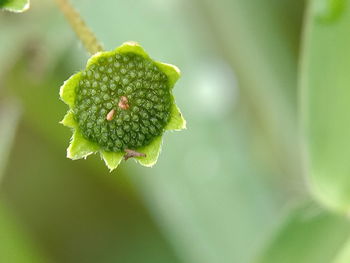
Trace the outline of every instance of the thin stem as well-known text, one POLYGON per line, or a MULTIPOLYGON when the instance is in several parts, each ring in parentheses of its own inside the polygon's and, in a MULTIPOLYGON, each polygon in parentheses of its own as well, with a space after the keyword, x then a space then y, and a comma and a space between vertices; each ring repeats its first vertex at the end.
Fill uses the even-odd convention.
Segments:
POLYGON ((86 24, 80 15, 74 8, 70 3, 68 0, 55 0, 58 5, 60 9, 65 16, 72 28, 75 32, 87 51, 93 55, 94 54, 100 51, 104 51, 102 45, 98 40, 94 34, 86 24))

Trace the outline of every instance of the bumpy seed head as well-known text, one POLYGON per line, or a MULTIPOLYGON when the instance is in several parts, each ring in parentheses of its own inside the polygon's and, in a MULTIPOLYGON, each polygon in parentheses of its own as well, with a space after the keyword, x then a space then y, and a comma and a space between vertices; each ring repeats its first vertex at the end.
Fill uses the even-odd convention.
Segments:
POLYGON ((169 119, 171 103, 172 103, 170 94, 168 78, 158 67, 152 60, 133 53, 120 53, 113 57, 105 58, 101 58, 95 63, 91 65, 83 71, 82 76, 76 89, 77 94, 73 109, 76 122, 77 121, 80 131, 86 139, 96 143, 104 150, 112 152, 120 152, 126 149, 135 149, 147 145, 156 137, 163 133, 164 128, 169 119))

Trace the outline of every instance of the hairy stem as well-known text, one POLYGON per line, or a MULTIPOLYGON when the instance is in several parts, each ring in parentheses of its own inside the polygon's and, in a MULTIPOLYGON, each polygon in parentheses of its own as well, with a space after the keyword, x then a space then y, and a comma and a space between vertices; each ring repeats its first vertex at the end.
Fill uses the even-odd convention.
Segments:
POLYGON ((80 15, 74 8, 70 3, 68 0, 55 0, 59 7, 62 12, 65 16, 68 21, 87 51, 93 55, 94 54, 100 51, 104 51, 102 45, 98 40, 94 34, 86 24, 80 15))

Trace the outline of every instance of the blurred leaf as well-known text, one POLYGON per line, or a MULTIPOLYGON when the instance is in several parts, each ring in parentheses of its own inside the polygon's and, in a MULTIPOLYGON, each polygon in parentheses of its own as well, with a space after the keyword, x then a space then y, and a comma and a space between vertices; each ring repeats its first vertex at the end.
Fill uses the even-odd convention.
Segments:
POLYGON ((0 8, 10 11, 15 12, 22 12, 26 11, 29 7, 29 0, 0 0, 0 8))
MULTIPOLYGON (((103 1, 98 5, 94 5, 94 1, 78 0, 80 9, 87 22, 105 42, 106 46, 111 48, 128 39, 138 39, 158 59, 178 64, 184 73, 179 83, 179 89, 175 89, 177 100, 190 124, 188 130, 176 136, 169 133, 165 136, 166 143, 162 150, 166 152, 155 167, 147 171, 139 170, 133 175, 133 162, 127 161, 128 174, 143 195, 143 199, 180 257, 182 262, 237 262, 241 263, 250 262, 280 218, 282 202, 286 200, 284 188, 279 188, 265 178, 281 178, 288 187, 288 175, 298 175, 298 164, 294 155, 296 143, 293 102, 295 91, 297 52, 295 46, 299 24, 298 19, 289 19, 290 11, 301 14, 302 8, 288 8, 281 4, 275 9, 277 1, 270 5, 257 1, 206 1, 212 20, 220 31, 218 38, 205 22, 199 31, 194 25, 198 10, 197 5, 189 13, 183 12, 191 1, 103 1), (249 113, 240 115, 236 109, 236 87, 235 76, 226 60, 235 65, 240 85, 250 90, 248 96, 239 96, 239 103, 249 113), (202 99, 203 91, 209 91, 212 96, 202 99), (117 33, 111 35, 114 25, 118 25, 117 33), (251 126, 246 127, 248 114, 251 120, 251 126), (269 154, 271 163, 262 163, 269 154), (255 142, 258 136, 264 147, 255 142), (217 43, 219 36, 225 48, 217 43), (201 39, 202 33, 208 33, 207 38, 201 39), (202 66, 208 67, 207 72, 201 71, 202 66), (217 97, 220 103, 213 103, 217 97)), ((19 65, 12 75, 11 86, 25 103, 26 118, 31 127, 45 136, 39 140, 56 144, 62 156, 64 141, 64 130, 57 127, 58 118, 64 111, 57 99, 57 86, 68 77, 67 73, 81 68, 84 59, 73 57, 80 52, 69 52, 58 66, 51 61, 51 65, 56 65, 51 76, 44 71, 45 79, 35 83, 35 74, 27 74, 27 78, 19 79, 18 74, 26 76, 27 65, 19 65), (37 100, 44 101, 46 105, 38 105, 37 100)), ((50 162, 40 160, 29 161, 33 171, 39 163, 61 168, 56 159, 50 162)), ((108 209, 90 207, 92 216, 108 209)), ((92 160, 85 163, 92 171, 99 171, 92 160)), ((46 31, 56 33, 51 36, 66 39, 56 32, 62 26, 46 31)), ((79 190, 83 182, 88 180, 86 175, 75 184, 79 190)), ((41 209, 39 202, 46 202, 39 196, 37 201, 31 203, 41 209)), ((46 213, 46 224, 51 225, 51 213, 46 213)), ((60 187, 64 189, 75 186, 67 183, 60 187)), ((60 221, 57 225, 63 229, 68 228, 60 221)), ((57 213, 67 215, 65 207, 57 213)), ((72 218, 68 218, 67 225, 71 226, 72 218)), ((104 192, 95 195, 106 198, 104 192)), ((68 175, 70 179, 78 178, 79 172, 77 176, 68 175)), ((110 177, 100 172, 102 178, 110 177)), ((95 241, 93 233, 89 238, 95 241)), ((109 242, 104 236, 102 241, 109 242)), ((84 215, 80 218, 91 218, 84 215)), ((295 1, 287 1, 290 5, 295 1)), ((121 224, 121 228, 128 226, 121 224)))
MULTIPOLYGON (((301 79, 301 90, 302 116, 304 126, 307 162, 306 166, 312 192, 322 203, 334 209, 348 213, 350 209, 350 99, 350 54, 349 50, 350 42, 349 26, 350 22, 350 9, 346 8, 331 20, 322 18, 324 11, 320 12, 318 4, 325 1, 312 1, 308 12, 302 58, 301 79)), ((344 4, 350 6, 350 1, 346 0, 344 4)))
POLYGON ((296 209, 288 216, 275 237, 273 239, 271 243, 263 253, 262 257, 255 262, 260 263, 338 263, 349 262, 350 260, 348 248, 342 251, 342 248, 350 234, 350 226, 347 218, 332 214, 324 210, 312 203, 309 203, 296 209))
MULTIPOLYGON (((297 176, 299 167, 296 143, 295 98, 298 34, 301 19, 297 20, 302 15, 302 5, 291 1, 285 1, 276 8, 278 1, 235 1, 230 0, 208 1, 104 1, 93 9, 82 0, 78 1, 80 9, 89 24, 105 42, 106 47, 111 47, 126 39, 136 39, 155 55, 162 56, 162 60, 177 64, 184 74, 176 90, 177 100, 188 122, 188 130, 176 136, 169 134, 164 138, 163 154, 156 166, 149 171, 136 170, 143 176, 134 176, 133 180, 143 194, 145 202, 183 261, 192 263, 221 262, 250 262, 280 217, 281 198, 280 193, 285 189, 275 189, 266 178, 276 173, 287 186, 290 175, 297 176), (248 114, 240 117, 236 110, 234 73, 227 63, 235 66, 240 86, 239 103, 247 109, 248 114), (115 23, 119 25, 117 34, 110 34, 110 16, 115 17, 115 23), (263 158, 270 157, 271 163, 264 164, 255 157, 260 149, 263 158), (201 99, 204 90, 212 91, 210 99, 201 99), (249 114, 253 129, 247 129, 245 117, 249 114), (296 19, 289 19, 290 10, 297 10, 296 19), (223 105, 221 111, 215 112, 215 103, 223 105), (209 67, 207 72, 200 72, 199 68, 204 65, 209 67), (255 144, 257 135, 265 147, 255 144), (285 2, 298 7, 287 8, 285 2), (103 3, 108 3, 110 9, 105 9, 103 3), (195 20, 202 15, 201 21, 195 20)), ((135 167, 128 162, 128 169, 135 167)))
POLYGON ((3 202, 0 202, 0 262, 19 263, 29 263, 33 262, 38 263, 44 262, 46 263, 51 262, 46 259, 48 258, 43 257, 32 241, 22 229, 14 216, 11 214, 9 209, 5 206, 3 202))
POLYGON ((20 108, 18 104, 13 101, 12 102, 8 101, 2 101, 0 104, 0 184, 7 160, 8 158, 12 143, 14 139, 17 126, 20 115, 20 108))
POLYGON ((264 159, 271 168, 283 173, 281 180, 285 185, 287 179, 291 187, 300 178, 300 166, 297 143, 296 120, 296 91, 298 50, 304 0, 269 0, 265 1, 255 0, 221 0, 214 3, 209 0, 197 0, 197 7, 201 14, 205 31, 209 35, 207 41, 213 41, 216 48, 235 70, 239 82, 240 102, 242 109, 248 113, 246 117, 251 126, 253 138, 252 142, 259 143, 264 150, 262 154, 264 159))
POLYGON ((348 239, 344 246, 342 248, 337 255, 335 261, 334 259, 333 263, 346 263, 350 262, 350 239, 348 239))
MULTIPOLYGON (((75 162, 68 159, 46 139, 23 122, 20 127, 13 150, 2 189, 2 195, 8 202, 25 229, 29 229, 36 239, 35 244, 39 246, 56 262, 111 263, 115 262, 136 263, 141 262, 164 263, 179 263, 168 243, 160 233, 136 194, 128 189, 126 181, 130 176, 119 171, 113 176, 105 168, 101 161, 96 162, 98 167, 93 169, 86 165, 87 161, 75 162), (20 166, 17 160, 21 160, 20 166)), ((2 263, 12 263, 12 261, 0 261, 2 263)), ((38 263, 34 260, 27 263, 38 263)))
MULTIPOLYGON (((43 258, 41 253, 32 243, 32 241, 22 229, 16 219, 1 199, 0 200, 0 262, 22 263, 37 262, 35 263, 45 262, 49 262, 43 258)), ((0 184, 2 178, 17 128, 20 115, 20 107, 17 102, 8 100, 0 102, 0 184)))

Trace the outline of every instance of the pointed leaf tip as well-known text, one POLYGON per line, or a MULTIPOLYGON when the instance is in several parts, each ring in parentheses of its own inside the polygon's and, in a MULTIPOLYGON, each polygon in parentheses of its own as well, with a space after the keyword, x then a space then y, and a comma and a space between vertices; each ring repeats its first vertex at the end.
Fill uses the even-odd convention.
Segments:
POLYGON ((157 136, 149 145, 142 147, 138 148, 137 151, 146 155, 145 157, 135 157, 136 160, 142 165, 147 167, 151 167, 156 163, 160 153, 162 144, 162 136, 157 136))
POLYGON ((181 73, 179 68, 174 65, 160 62, 156 62, 157 65, 160 69, 162 71, 167 75, 169 82, 170 89, 172 89, 177 81, 181 76, 181 73))
POLYGON ((86 66, 86 68, 88 68, 92 65, 94 64, 100 59, 104 57, 108 57, 111 52, 98 52, 94 54, 88 59, 86 66))
POLYGON ((129 52, 137 54, 145 58, 150 58, 149 56, 139 43, 138 43, 134 41, 129 41, 122 44, 122 45, 114 50, 115 53, 129 53, 129 52))
POLYGON ((74 117, 74 115, 72 111, 68 111, 66 115, 64 117, 62 121, 60 121, 61 124, 67 127, 73 128, 77 128, 78 126, 78 125, 75 120, 74 117))
POLYGON ((72 108, 73 107, 76 95, 76 94, 75 90, 80 80, 81 76, 82 73, 80 72, 78 73, 73 75, 67 80, 64 83, 61 87, 60 90, 60 96, 63 101, 72 108))
POLYGON ((120 153, 111 152, 101 151, 101 156, 107 166, 110 170, 110 172, 117 168, 123 158, 124 154, 125 153, 120 152, 120 153))
POLYGON ((140 46, 140 44, 138 42, 134 41, 128 41, 126 42, 122 45, 136 46, 140 46))
POLYGON ((108 51, 98 52, 93 55, 88 61, 86 67, 88 68, 99 60, 103 58, 107 58, 115 55, 119 53, 126 53, 130 52, 138 54, 146 58, 149 58, 148 54, 145 51, 138 43, 133 41, 129 41, 124 43, 123 44, 112 51, 108 51))
POLYGON ((180 110, 175 103, 174 101, 173 103, 170 110, 170 119, 168 123, 165 128, 165 130, 174 130, 178 131, 181 130, 186 129, 186 121, 183 117, 182 112, 181 114, 180 110))
POLYGON ((74 160, 78 159, 85 158, 89 155, 97 151, 98 151, 99 147, 95 144, 85 139, 82 135, 78 130, 75 130, 72 137, 70 144, 67 150, 67 157, 74 160))

